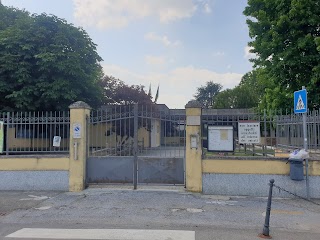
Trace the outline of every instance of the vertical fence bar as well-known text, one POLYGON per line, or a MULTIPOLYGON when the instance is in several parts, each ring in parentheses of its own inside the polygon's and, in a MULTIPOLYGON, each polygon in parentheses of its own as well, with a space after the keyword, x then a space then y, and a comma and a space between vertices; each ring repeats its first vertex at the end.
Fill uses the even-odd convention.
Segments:
POLYGON ((138 138, 138 106, 136 103, 134 106, 134 190, 138 189, 137 188, 138 178, 138 158, 137 154, 138 142, 137 136, 138 138))
POLYGON ((6 140, 5 138, 6 144, 6 155, 9 155, 9 137, 10 121, 10 112, 7 112, 7 117, 6 115, 7 119, 6 134, 6 140))
POLYGON ((267 122, 266 109, 264 109, 264 141, 265 139, 264 143, 263 156, 267 156, 267 122))

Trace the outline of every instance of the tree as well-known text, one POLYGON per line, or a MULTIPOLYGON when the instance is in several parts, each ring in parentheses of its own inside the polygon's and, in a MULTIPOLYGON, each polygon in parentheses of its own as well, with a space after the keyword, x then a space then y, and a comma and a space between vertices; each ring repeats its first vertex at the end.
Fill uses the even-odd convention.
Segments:
POLYGON ((198 88, 196 94, 194 95, 195 99, 201 103, 202 103, 203 106, 207 108, 211 108, 213 107, 216 95, 219 93, 222 88, 222 87, 220 84, 210 81, 208 82, 207 82, 205 86, 202 86, 198 88))
POLYGON ((64 20, 52 15, 40 14, 42 15, 30 15, 28 12, 0 5, 0 93, 1 97, 0 110, 17 110, 21 111, 38 110, 63 110, 68 109, 69 104, 75 101, 82 100, 94 107, 100 105, 103 98, 102 91, 99 82, 102 77, 102 69, 99 63, 102 60, 96 51, 96 46, 92 41, 88 35, 83 29, 75 27, 64 20))
MULTIPOLYGON (((256 53, 256 58, 251 59, 255 68, 260 68, 264 70, 268 79, 272 82, 273 88, 266 88, 270 92, 282 93, 272 97, 274 106, 272 107, 285 107, 275 103, 283 104, 282 100, 283 96, 292 96, 294 91, 299 90, 304 85, 307 89, 309 93, 308 97, 310 102, 310 106, 318 107, 320 102, 320 92, 318 91, 320 83, 320 58, 319 49, 317 50, 318 39, 320 35, 320 0, 248 0, 248 4, 243 13, 248 17, 247 21, 250 36, 253 40, 249 44, 252 48, 251 52, 256 53)), ((287 107, 292 106, 292 102, 288 100, 285 104, 287 107)), ((266 102, 267 105, 273 105, 269 102, 266 102)))
POLYGON ((122 81, 111 76, 104 76, 104 77, 101 82, 101 86, 104 90, 104 99, 103 103, 106 104, 121 104, 123 105, 139 103, 140 104, 151 104, 152 102, 152 96, 146 93, 144 89, 144 86, 140 85, 132 85, 130 86, 126 84, 122 81))
POLYGON ((240 85, 238 86, 237 86, 233 89, 228 89, 221 92, 216 95, 215 101, 214 108, 226 109, 233 108, 231 109, 238 108, 253 108, 258 106, 258 100, 259 102, 258 96, 253 90, 246 85, 240 85))

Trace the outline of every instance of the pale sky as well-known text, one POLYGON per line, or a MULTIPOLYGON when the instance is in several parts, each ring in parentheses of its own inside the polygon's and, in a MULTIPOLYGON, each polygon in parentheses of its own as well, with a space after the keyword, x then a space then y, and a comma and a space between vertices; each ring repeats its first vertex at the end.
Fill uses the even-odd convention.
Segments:
POLYGON ((128 84, 144 85, 147 91, 151 83, 153 96, 155 95, 158 84, 160 85, 160 92, 158 102, 165 104, 170 108, 183 108, 188 101, 192 99, 198 87, 210 81, 222 84, 224 88, 232 88, 238 84, 244 74, 252 69, 252 65, 248 60, 250 56, 247 45, 250 40, 246 23, 242 13, 248 0, 54 0, 2 0, 4 5, 25 9, 32 13, 40 13, 44 12, 56 15, 77 26, 82 26, 98 46, 98 53, 104 59, 102 63, 105 74, 111 75, 124 81, 128 84))

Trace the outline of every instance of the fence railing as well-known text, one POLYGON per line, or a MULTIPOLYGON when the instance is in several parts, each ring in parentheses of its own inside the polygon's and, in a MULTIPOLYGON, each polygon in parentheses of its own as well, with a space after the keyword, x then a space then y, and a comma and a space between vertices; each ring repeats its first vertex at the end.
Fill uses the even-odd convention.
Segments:
MULTIPOLYGON (((156 105, 138 105, 136 112, 134 110, 134 105, 118 106, 108 106, 99 110, 92 111, 88 124, 88 144, 89 156, 131 156, 134 143, 134 125, 135 117, 138 124, 137 134, 138 154, 142 156, 184 156, 186 138, 185 134, 186 114, 184 109, 170 109, 163 105, 156 105)), ((274 156, 275 148, 287 151, 303 147, 303 139, 302 116, 288 113, 283 114, 279 112, 275 114, 259 113, 246 109, 202 109, 202 138, 203 152, 207 154, 208 141, 207 130, 209 126, 233 126, 233 136, 235 148, 234 152, 229 154, 242 155, 274 156), (259 122, 261 136, 259 144, 239 144, 238 125, 239 121, 252 121, 259 122)), ((69 153, 70 127, 70 112, 0 112, 0 120, 3 124, 3 142, 2 154, 69 153), (61 138, 60 144, 54 146, 53 141, 55 136, 61 138)), ((320 154, 320 110, 308 111, 307 117, 308 147, 310 154, 320 154)))
POLYGON ((4 112, 0 113, 0 121, 2 121, 4 126, 3 133, 4 137, 3 150, 2 154, 10 155, 11 154, 56 153, 69 153, 70 125, 70 118, 68 110, 67 112, 4 112), (54 137, 58 137, 56 143, 53 145, 54 137))
POLYGON ((240 156, 245 155, 272 156, 274 156, 274 150, 276 146, 276 136, 275 121, 275 117, 264 112, 264 114, 255 113, 253 110, 247 109, 204 109, 202 113, 202 140, 203 152, 204 156, 212 154, 231 154, 240 156), (234 151, 229 153, 224 152, 208 153, 208 126, 233 126, 233 136, 234 146, 234 151), (260 125, 260 136, 261 136, 259 144, 243 144, 239 143, 239 134, 238 123, 241 121, 249 121, 258 122, 260 125))
MULTIPOLYGON (((208 144, 207 139, 207 129, 209 125, 218 126, 233 126, 235 143, 235 151, 229 154, 242 155, 251 155, 274 156, 275 152, 275 148, 288 152, 292 151, 294 149, 299 149, 303 148, 303 136, 302 115, 300 114, 286 113, 284 114, 279 111, 275 114, 259 113, 255 113, 254 111, 230 110, 215 110, 215 113, 211 110, 204 110, 202 117, 202 130, 204 153, 206 154, 208 144), (239 144, 238 125, 239 121, 254 121, 260 123, 260 127, 261 139, 259 144, 239 144)), ((308 151, 309 151, 311 155, 320 154, 320 111, 318 110, 308 111, 307 118, 308 151)))
MULTIPOLYGON (((277 147, 288 150, 303 148, 303 137, 302 114, 291 114, 289 115, 280 115, 276 116, 276 121, 277 143, 277 147)), ((320 154, 320 110, 314 110, 307 113, 307 127, 308 147, 308 151, 312 154, 320 154)))
POLYGON ((89 131, 88 148, 88 152, 89 156, 134 156, 134 144, 137 140, 137 154, 141 156, 169 156, 173 157, 178 156, 184 156, 185 152, 185 110, 172 112, 166 106, 162 105, 148 104, 150 105, 118 105, 106 106, 99 110, 91 112, 90 120, 88 126, 89 131), (135 137, 135 130, 137 134, 135 137), (135 120, 137 123, 135 126, 135 120))

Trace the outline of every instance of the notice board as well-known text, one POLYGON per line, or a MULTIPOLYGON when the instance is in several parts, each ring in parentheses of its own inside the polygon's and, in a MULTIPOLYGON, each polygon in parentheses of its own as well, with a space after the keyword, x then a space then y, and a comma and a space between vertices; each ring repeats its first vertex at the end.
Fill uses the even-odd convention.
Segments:
POLYGON ((233 152, 234 150, 234 145, 233 130, 234 132, 233 126, 208 126, 208 151, 215 152, 233 152))
POLYGON ((260 122, 256 121, 239 121, 238 124, 238 129, 239 143, 242 144, 259 144, 260 142, 260 122))

